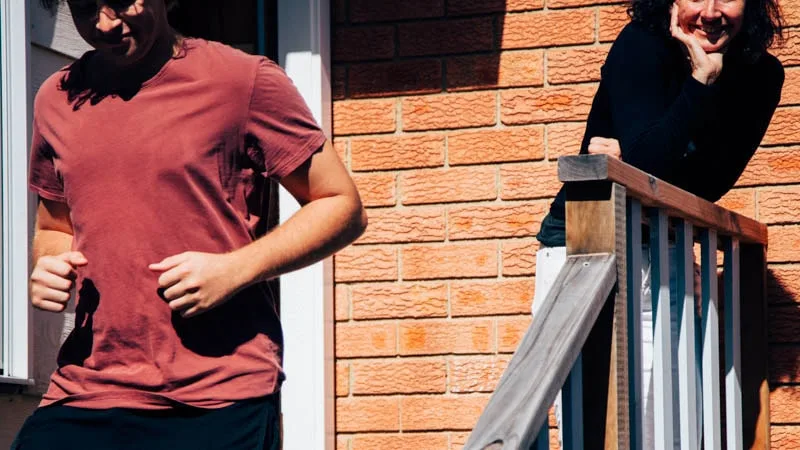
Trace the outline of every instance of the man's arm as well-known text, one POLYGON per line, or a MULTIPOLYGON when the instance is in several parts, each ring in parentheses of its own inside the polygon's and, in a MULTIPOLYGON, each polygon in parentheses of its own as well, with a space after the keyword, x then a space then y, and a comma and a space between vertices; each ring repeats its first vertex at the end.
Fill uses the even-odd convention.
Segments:
POLYGON ((73 238, 72 224, 69 217, 70 211, 66 204, 40 198, 38 206, 32 252, 33 258, 36 262, 31 274, 31 282, 30 286, 31 300, 34 307, 53 312, 62 312, 66 307, 76 275, 75 269, 88 263, 82 254, 70 251, 73 238))
POLYGON ((193 252, 178 254, 150 266, 151 270, 164 272, 159 276, 159 285, 165 289, 164 296, 170 303, 170 307, 188 317, 204 312, 222 304, 237 291, 256 282, 267 280, 301 268, 323 259, 351 243, 363 233, 367 224, 367 218, 355 185, 330 144, 326 143, 323 148, 297 169, 279 181, 298 201, 303 207, 288 220, 266 235, 246 246, 230 253, 221 255, 193 252))

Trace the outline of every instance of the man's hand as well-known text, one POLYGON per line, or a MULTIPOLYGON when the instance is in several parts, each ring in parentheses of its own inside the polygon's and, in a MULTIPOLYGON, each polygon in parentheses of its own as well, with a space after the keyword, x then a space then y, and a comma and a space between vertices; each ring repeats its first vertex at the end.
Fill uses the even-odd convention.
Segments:
POLYGON ((692 76, 700 82, 706 85, 710 85, 714 83, 721 73, 723 66, 723 54, 718 52, 712 53, 706 53, 695 36, 684 31, 678 22, 678 8, 676 4, 672 4, 671 15, 670 31, 673 37, 682 43, 687 48, 692 70, 692 76))
POLYGON ((88 261, 81 252, 66 252, 55 256, 44 256, 39 258, 31 274, 30 287, 32 305, 39 309, 52 312, 63 312, 70 298, 70 294, 77 276, 77 268, 87 265, 88 261))
POLYGON ((618 140, 612 138, 592 137, 589 144, 588 149, 588 154, 605 154, 613 157, 617 159, 621 159, 621 149, 618 140))
POLYGON ((241 287, 236 281, 238 273, 233 267, 233 256, 229 254, 218 254, 194 252, 185 252, 165 259, 158 263, 149 265, 149 269, 156 272, 162 272, 158 279, 159 286, 163 292, 162 296, 169 302, 169 306, 173 311, 180 312, 182 317, 189 318, 208 311, 223 304, 233 296, 241 287))

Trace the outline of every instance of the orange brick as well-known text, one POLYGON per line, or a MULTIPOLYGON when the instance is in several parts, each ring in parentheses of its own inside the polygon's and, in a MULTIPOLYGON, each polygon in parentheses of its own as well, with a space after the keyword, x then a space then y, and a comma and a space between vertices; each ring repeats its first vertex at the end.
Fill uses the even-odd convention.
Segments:
POLYGON ((785 26, 793 26, 800 25, 800 4, 793 1, 785 1, 780 4, 785 26))
POLYGON ((471 433, 467 432, 457 433, 459 432, 451 432, 450 435, 450 441, 451 443, 450 450, 462 450, 466 444, 469 437, 471 433))
POLYGON ((401 418, 403 430, 472 430, 489 399, 489 395, 483 394, 475 394, 473 395, 443 396, 409 396, 401 399, 401 418))
POLYGON ((341 435, 337 435, 336 450, 350 450, 351 438, 351 436, 341 435))
POLYGON ((586 126, 584 122, 578 123, 562 123, 548 124, 546 131, 547 135, 546 142, 546 151, 548 160, 555 161, 558 157, 568 155, 575 155, 579 154, 586 126))
POLYGON ((335 330, 336 335, 335 342, 337 358, 381 356, 394 356, 397 352, 397 341, 396 324, 392 322, 370 322, 366 323, 337 323, 335 330))
POLYGON ((796 345, 786 346, 772 346, 769 350, 770 363, 769 366, 769 375, 771 383, 796 383, 800 382, 800 356, 800 346, 796 345))
POLYGON ((341 397, 349 395, 350 379, 350 364, 345 362, 336 362, 336 371, 335 375, 336 387, 336 396, 341 397))
POLYGON ((336 321, 344 321, 349 320, 350 314, 350 308, 349 289, 348 285, 341 284, 337 284, 334 291, 335 317, 336 321))
POLYGON ((351 166, 354 171, 375 170, 386 170, 406 168, 443 166, 444 156, 445 139, 444 135, 423 135, 419 136, 388 137, 373 139, 352 139, 351 144, 351 166))
POLYGON ((530 312, 534 289, 534 283, 532 279, 520 279, 516 280, 461 282, 451 282, 451 313, 452 317, 463 316, 479 316, 513 314, 522 314, 530 312))
POLYGON ((772 424, 793 424, 800 423, 800 410, 797 406, 800 402, 800 387, 794 386, 784 386, 773 389, 770 396, 770 418, 772 424))
POLYGON ((457 393, 482 392, 493 392, 497 385, 510 360, 510 356, 469 356, 467 357, 455 357, 450 360, 449 367, 450 392, 457 393))
POLYGON ((514 124, 541 123, 558 121, 585 120, 590 109, 597 86, 593 84, 569 86, 521 89, 514 89, 501 92, 501 112, 502 122, 507 125, 514 124))
POLYGON ((797 425, 785 426, 773 426, 770 429, 770 437, 771 443, 770 448, 776 450, 792 450, 800 448, 800 429, 797 425))
POLYGON ((767 256, 769 262, 773 263, 780 262, 796 262, 800 261, 800 226, 795 225, 789 226, 771 226, 769 229, 769 244, 767 256))
POLYGON ((768 329, 769 341, 773 343, 800 343, 800 313, 800 305, 796 304, 789 304, 791 305, 772 306, 768 309, 768 329))
POLYGON ((400 322, 400 354, 405 355, 469 354, 490 353, 494 351, 495 335, 493 321, 488 319, 477 319, 447 320, 437 319, 435 320, 409 320, 400 322))
POLYGON ((400 427, 399 399, 395 397, 349 397, 336 399, 336 423, 338 432, 390 431, 398 431, 400 427))
POLYGON ((610 47, 608 44, 602 46, 568 49, 549 49, 547 55, 547 65, 548 79, 549 83, 554 84, 572 83, 594 81, 600 81, 600 69, 604 63, 610 47))
POLYGON ((334 64, 332 69, 331 94, 333 100, 342 100, 346 98, 346 81, 347 71, 345 65, 338 65, 334 64))
POLYGON ((800 201, 800 186, 779 186, 781 187, 760 188, 758 193, 759 215, 758 219, 762 222, 770 224, 800 222, 800 210, 796 207, 800 201))
POLYGON ((785 79, 781 96, 780 105, 796 105, 800 104, 800 68, 789 68, 785 70, 785 79))
POLYGON ((444 241, 445 233, 445 221, 444 208, 438 207, 417 207, 419 208, 385 209, 368 209, 369 225, 366 231, 357 242, 358 244, 375 243, 416 242, 444 241))
POLYGON ((609 3, 608 0, 547 0, 547 7, 556 9, 557 8, 578 7, 582 6, 603 5, 609 3))
POLYGON ((353 318, 357 320, 388 318, 409 318, 446 317, 448 313, 447 308, 448 296, 446 283, 442 282, 435 283, 402 283, 360 284, 352 288, 352 298, 353 318))
POLYGON ((353 64, 349 66, 348 74, 348 95, 353 98, 375 97, 432 93, 442 92, 443 63, 438 59, 428 59, 416 60, 353 64))
POLYGON ((756 218, 755 207, 755 189, 732 189, 717 202, 722 207, 751 218, 756 218))
POLYGON ((494 167, 480 167, 476 166, 444 169, 434 169, 411 171, 404 173, 400 176, 401 195, 402 203, 406 205, 485 200, 494 200, 497 196, 496 178, 497 172, 494 167))
POLYGON ((438 95, 418 97, 407 97, 402 100, 402 111, 403 129, 407 131, 464 128, 494 125, 496 121, 496 94, 492 92, 470 92, 465 93, 438 95))
POLYGON ((362 134, 395 132, 396 127, 395 106, 396 102, 394 99, 378 100, 349 100, 337 101, 333 103, 333 116, 334 132, 335 136, 362 134))
POLYGON ((800 147, 788 147, 786 148, 777 148, 759 149, 749 163, 747 167, 737 182, 737 186, 746 186, 795 183, 800 179, 800 147))
POLYGON ((595 40, 595 10, 586 8, 567 11, 543 11, 530 13, 506 15, 503 21, 500 44, 502 49, 529 48, 557 45, 570 45, 590 43, 595 40), (532 32, 532 30, 540 30, 540 32, 532 32))
POLYGON ((352 450, 362 450, 395 449, 446 450, 448 447, 448 437, 447 433, 405 433, 401 434, 362 434, 354 436, 352 450))
POLYGON ((498 273, 498 257, 497 244, 493 242, 465 242, 442 245, 410 245, 403 248, 401 253, 404 280, 413 280, 451 278, 486 277, 495 277, 498 273))
POLYGON ((518 237, 533 236, 538 232, 543 217, 548 209, 547 202, 525 202, 523 203, 510 203, 468 206, 451 207, 448 212, 448 239, 453 240, 490 238, 497 237, 518 237))
POLYGON ((492 50, 494 45, 494 33, 493 18, 488 16, 463 19, 449 19, 445 20, 402 23, 398 25, 398 54, 402 57, 476 52, 492 50))
POLYGON ((762 141, 762 145, 776 145, 795 144, 800 143, 800 108, 778 108, 775 112, 765 135, 762 141))
POLYGON ((771 305, 782 304, 788 304, 800 302, 800 265, 769 265, 767 275, 768 299, 771 305))
POLYGON ((349 28, 340 26, 335 28, 332 39, 332 60, 336 62, 344 62, 383 59, 391 59, 395 53, 395 28, 391 26, 380 26, 349 28))
POLYGON ((533 10, 543 8, 544 0, 448 0, 448 15, 463 15, 498 12, 513 12, 533 10))
POLYGON ((507 276, 534 275, 536 266, 536 253, 539 248, 539 242, 534 239, 524 239, 522 240, 515 240, 503 241, 501 244, 502 268, 502 275, 507 276))
POLYGON ((334 149, 342 162, 347 166, 348 164, 348 140, 344 139, 334 139, 333 144, 334 149))
POLYGON ((770 51, 770 53, 776 56, 782 63, 786 67, 800 65, 800 31, 796 28, 785 29, 786 40, 782 45, 773 47, 770 51))
POLYGON ((615 40, 620 31, 631 21, 627 14, 627 5, 614 5, 612 6, 599 7, 599 13, 598 24, 599 22, 598 37, 601 42, 609 42, 615 40))
POLYGON ((497 54, 454 57, 447 60, 447 86, 450 91, 510 87, 541 86, 544 82, 544 52, 539 50, 531 51, 508 51, 497 54))
POLYGON ((396 280, 398 275, 397 258, 397 249, 390 247, 374 247, 350 246, 336 254, 334 258, 334 266, 335 278, 336 282, 357 281, 369 281, 396 280))
POLYGON ((519 316, 514 317, 498 318, 498 352, 503 353, 511 353, 515 352, 524 335, 528 329, 531 321, 531 315, 519 316))
POLYGON ((376 2, 373 0, 350 0, 350 20, 355 23, 366 22, 395 21, 405 19, 432 18, 444 15, 444 0, 397 0, 390 2, 376 2))
POLYGON ((540 160, 544 158, 544 126, 528 126, 526 127, 512 127, 508 128, 454 133, 448 137, 448 160, 451 165, 519 161, 540 160))
POLYGON ((352 177, 358 189, 362 202, 366 207, 387 206, 392 206, 396 204, 396 175, 393 173, 355 173, 352 177))
POLYGON ((431 359, 401 358, 399 359, 377 360, 360 360, 352 362, 353 395, 407 394, 418 393, 444 393, 446 389, 447 373, 447 365, 445 360, 441 358, 431 359))
POLYGON ((546 198, 554 197, 563 185, 558 179, 557 164, 550 162, 543 163, 531 163, 504 165, 500 170, 500 195, 503 200, 546 198))

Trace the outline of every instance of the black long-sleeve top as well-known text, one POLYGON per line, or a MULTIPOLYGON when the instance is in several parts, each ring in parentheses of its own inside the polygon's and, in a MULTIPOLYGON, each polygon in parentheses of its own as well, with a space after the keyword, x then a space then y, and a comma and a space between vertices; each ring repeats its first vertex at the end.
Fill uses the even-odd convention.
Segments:
MULTIPOLYGON (((707 200, 716 201, 732 188, 759 145, 779 101, 784 78, 783 66, 774 56, 764 53, 755 62, 745 61, 740 52, 730 51, 726 54, 720 76, 711 86, 704 85, 692 77, 689 62, 678 41, 650 30, 635 22, 627 25, 613 44, 601 72, 601 81, 590 111, 580 153, 586 154, 591 137, 613 138, 619 140, 623 161, 707 200)), ((545 246, 565 246, 565 193, 563 187, 556 197, 537 237, 545 246)))

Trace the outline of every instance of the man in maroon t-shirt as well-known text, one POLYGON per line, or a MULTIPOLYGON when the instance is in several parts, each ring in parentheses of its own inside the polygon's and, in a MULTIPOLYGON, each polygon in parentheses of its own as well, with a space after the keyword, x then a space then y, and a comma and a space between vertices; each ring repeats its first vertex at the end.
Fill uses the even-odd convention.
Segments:
POLYGON ((281 331, 275 301, 264 281, 322 259, 355 240, 366 227, 366 217, 353 182, 286 74, 267 58, 248 55, 218 43, 178 36, 168 25, 166 0, 67 0, 80 35, 96 49, 44 82, 35 101, 29 186, 39 195, 31 288, 33 307, 62 313, 74 292, 76 299, 76 326, 59 351, 58 366, 39 409, 28 420, 15 441, 14 449, 88 449, 149 448, 258 449, 279 447, 278 418, 273 399, 283 379, 281 331), (264 236, 269 178, 277 180, 304 206, 293 217, 264 236))

